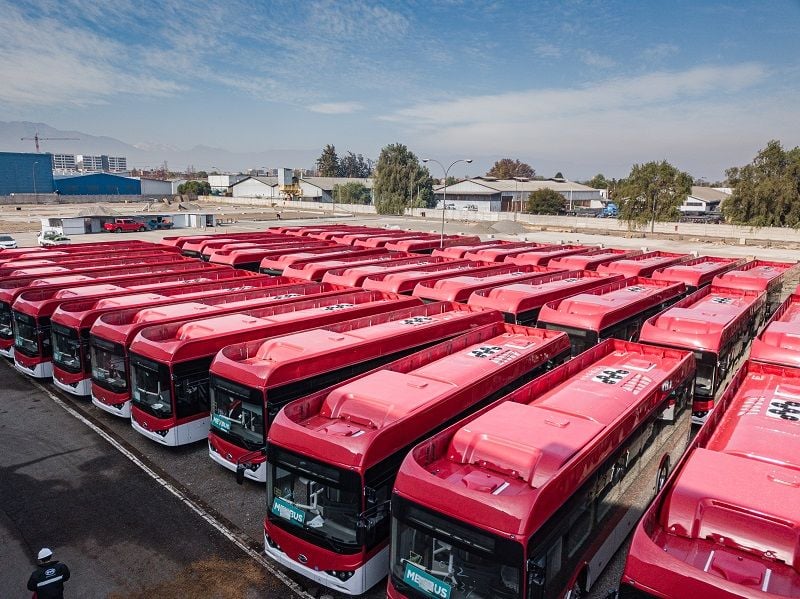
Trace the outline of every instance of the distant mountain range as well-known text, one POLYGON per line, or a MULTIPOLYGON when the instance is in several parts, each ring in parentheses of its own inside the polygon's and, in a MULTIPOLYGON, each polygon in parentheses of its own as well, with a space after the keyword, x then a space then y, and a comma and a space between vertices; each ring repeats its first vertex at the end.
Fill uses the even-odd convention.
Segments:
POLYGON ((40 141, 41 152, 77 154, 103 154, 127 157, 128 168, 158 168, 165 160, 172 171, 184 171, 190 164, 197 170, 210 170, 215 167, 220 170, 237 172, 252 168, 275 167, 312 168, 320 150, 266 150, 259 152, 231 152, 227 150, 201 145, 188 149, 182 149, 169 145, 140 143, 133 145, 111 137, 91 135, 80 131, 61 130, 42 123, 20 121, 0 122, 0 151, 17 152, 35 152, 34 141, 22 141, 21 137, 33 137, 37 130, 40 138, 54 137, 77 138, 77 140, 49 141, 40 141))

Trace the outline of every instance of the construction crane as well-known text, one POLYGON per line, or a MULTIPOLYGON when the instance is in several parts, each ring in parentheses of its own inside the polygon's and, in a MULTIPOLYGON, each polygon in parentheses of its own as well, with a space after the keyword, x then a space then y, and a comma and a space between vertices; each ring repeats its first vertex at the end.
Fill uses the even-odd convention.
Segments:
POLYGON ((59 137, 50 138, 44 137, 39 137, 37 130, 34 137, 25 137, 19 138, 24 141, 27 140, 33 140, 35 143, 35 147, 36 153, 40 153, 40 148, 39 141, 52 140, 79 140, 79 138, 59 137))

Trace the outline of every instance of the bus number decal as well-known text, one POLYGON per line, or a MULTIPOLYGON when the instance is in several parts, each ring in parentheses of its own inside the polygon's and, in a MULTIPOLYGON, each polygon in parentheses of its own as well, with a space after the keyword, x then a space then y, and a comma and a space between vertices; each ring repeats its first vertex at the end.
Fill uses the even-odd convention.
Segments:
POLYGON ((417 317, 412 317, 402 320, 401 324, 413 326, 420 326, 434 321, 433 317, 421 316, 415 316, 417 317))
POLYGON ((572 283, 577 282, 581 279, 575 277, 572 277, 564 279, 563 278, 562 282, 568 283, 572 283))
POLYGON ((473 350, 469 351, 467 355, 474 357, 481 358, 486 358, 494 355, 502 351, 503 348, 499 346, 481 346, 473 350))
POLYGON ((733 302, 733 298, 727 297, 716 297, 711 300, 711 303, 722 304, 729 304, 733 302))
POLYGON ((787 400, 781 401, 771 400, 767 411, 767 415, 772 418, 782 419, 790 421, 796 421, 800 420, 800 402, 787 400))
POLYGON ((305 512, 284 499, 278 497, 274 497, 271 512, 275 515, 289 521, 290 523, 302 526, 304 524, 305 516, 305 512))
POLYGON ((629 373, 629 371, 621 369, 603 369, 591 379, 592 381, 610 385, 616 385, 626 377, 629 373))
POLYGON ((449 599, 451 594, 451 586, 418 567, 406 561, 403 579, 405 583, 433 598, 445 599, 449 599))
POLYGON ((642 292, 646 291, 646 287, 642 286, 635 285, 627 288, 629 292, 642 292))
POLYGON ((330 311, 341 310, 354 307, 355 304, 349 303, 339 303, 341 304, 336 304, 324 307, 324 311, 330 311))

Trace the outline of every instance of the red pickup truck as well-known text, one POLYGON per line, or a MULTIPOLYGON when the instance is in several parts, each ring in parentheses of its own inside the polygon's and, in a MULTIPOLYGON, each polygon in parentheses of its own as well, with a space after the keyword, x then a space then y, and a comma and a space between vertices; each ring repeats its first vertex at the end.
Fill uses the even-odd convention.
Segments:
POLYGON ((103 224, 103 229, 110 232, 120 233, 124 231, 127 232, 135 231, 142 232, 146 231, 147 227, 144 223, 136 221, 131 218, 118 218, 111 222, 103 224))

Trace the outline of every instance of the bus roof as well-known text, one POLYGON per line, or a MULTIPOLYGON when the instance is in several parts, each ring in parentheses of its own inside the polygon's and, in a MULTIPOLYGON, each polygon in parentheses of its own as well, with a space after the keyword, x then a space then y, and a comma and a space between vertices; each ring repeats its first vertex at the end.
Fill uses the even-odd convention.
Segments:
POLYGON ((492 239, 483 241, 475 243, 462 245, 455 245, 443 248, 437 248, 433 250, 431 255, 441 257, 452 259, 456 259, 463 258, 466 253, 483 249, 496 248, 505 246, 513 242, 492 239))
POLYGON ((392 251, 419 252, 430 252, 434 249, 441 247, 447 247, 451 245, 462 245, 466 243, 472 243, 480 241, 479 236, 463 236, 459 235, 451 236, 445 236, 443 239, 439 236, 433 236, 414 238, 398 239, 391 241, 385 245, 386 249, 392 251))
POLYGON ((455 261, 448 263, 427 266, 416 269, 406 269, 396 272, 383 272, 368 276, 362 283, 363 288, 396 293, 411 294, 418 283, 425 281, 434 281, 458 274, 477 273, 497 269, 499 265, 493 265, 489 263, 473 261, 455 261))
POLYGON ((692 373, 695 364, 691 353, 608 339, 572 360, 539 377, 487 407, 416 446, 405 458, 395 483, 395 492, 445 513, 457 504, 459 515, 477 525, 527 539, 558 509, 615 450, 619 438, 627 435, 663 406, 671 388, 676 387, 692 373))
POLYGON ((210 248, 223 246, 230 243, 244 242, 244 240, 265 243, 272 243, 284 241, 290 239, 285 236, 272 233, 258 232, 235 237, 224 234, 205 239, 200 239, 188 241, 183 247, 181 251, 188 252, 203 253, 210 248))
POLYGON ((264 341, 245 342, 227 346, 218 353, 209 369, 213 373, 247 386, 264 389, 307 377, 320 368, 331 368, 335 365, 325 358, 333 353, 349 352, 349 360, 359 359, 364 349, 375 346, 382 355, 394 353, 405 347, 431 344, 464 332, 469 328, 499 322, 501 318, 497 312, 470 308, 457 304, 436 302, 369 316, 264 341))
POLYGON ((45 274, 49 271, 56 272, 55 268, 64 271, 75 271, 97 269, 114 265, 143 264, 161 262, 186 262, 187 258, 173 252, 149 251, 122 253, 117 256, 109 256, 107 252, 102 258, 95 257, 87 259, 75 260, 68 260, 35 266, 24 267, 8 266, 0 267, 0 279, 22 276, 32 276, 38 274, 45 274))
POLYGON ((711 283, 714 277, 745 263, 745 259, 728 258, 711 256, 702 256, 677 264, 655 270, 651 276, 655 279, 682 282, 689 287, 700 287, 711 283))
POLYGON ((363 377, 288 404, 277 416, 269 433, 269 442, 306 455, 310 454, 345 467, 367 468, 474 404, 477 398, 489 396, 508 380, 513 380, 568 350, 569 342, 564 333, 498 323, 482 327, 444 343, 394 362, 363 377))
POLYGON ((441 301, 466 302, 474 291, 511 283, 545 277, 550 274, 562 271, 544 266, 522 266, 498 264, 498 268, 479 268, 467 273, 441 278, 424 280, 417 283, 412 294, 429 301, 441 301))
POLYGON ((558 245, 560 246, 545 247, 511 256, 505 257, 504 262, 520 265, 547 265, 549 261, 555 258, 583 252, 590 249, 590 246, 574 245, 558 245))
POLYGON ((380 229, 369 231, 356 231, 342 232, 329 238, 334 242, 346 245, 355 245, 358 240, 363 240, 374 237, 388 238, 403 237, 410 235, 409 231, 400 230, 380 229))
POLYGON ((623 579, 651 589, 681 589, 686 596, 732 597, 747 596, 798 596, 800 592, 800 518, 798 514, 798 472, 800 468, 800 426, 793 406, 800 402, 800 370, 748 361, 738 371, 684 458, 645 515, 647 526, 637 525, 623 579))
POLYGON ((331 323, 407 307, 417 304, 419 300, 374 292, 359 291, 331 297, 321 297, 274 306, 265 307, 199 319, 194 318, 143 328, 129 345, 131 351, 160 362, 179 362, 205 355, 214 355, 222 348, 243 339, 249 340, 289 334, 296 331, 319 327, 331 323))
POLYGON ((225 249, 214 250, 209 257, 209 262, 232 265, 260 263, 263 258, 295 251, 300 251, 324 248, 332 249, 338 247, 326 242, 311 240, 299 239, 297 243, 262 245, 225 249))
POLYGON ((615 261, 600 265, 597 269, 598 272, 605 273, 615 273, 630 277, 635 276, 640 276, 649 277, 657 269, 680 263, 691 258, 689 254, 674 253, 659 251, 651 251, 629 258, 615 261))
POLYGON ((379 255, 387 252, 384 248, 359 249, 347 246, 338 245, 330 247, 289 252, 279 255, 275 255, 264 257, 260 263, 260 268, 263 272, 267 270, 274 271, 283 271, 286 267, 299 262, 305 263, 334 258, 353 256, 357 256, 362 257, 379 255))
POLYGON ((368 276, 385 273, 416 269, 423 269, 445 264, 465 263, 465 261, 456 261, 428 256, 417 257, 394 260, 375 264, 329 270, 323 277, 322 281, 353 287, 360 287, 368 276))
POLYGON ((305 280, 320 280, 329 270, 383 263, 387 261, 413 257, 412 255, 404 252, 387 252, 365 255, 348 255, 332 258, 327 258, 296 262, 286 267, 283 272, 284 276, 305 280))
POLYGON ((470 260, 477 260, 489 262, 502 262, 507 257, 514 256, 532 250, 549 248, 554 249, 560 246, 555 246, 548 244, 525 242, 509 242, 502 246, 483 248, 478 247, 466 253, 464 257, 470 260))
POLYGON ((750 350, 750 360, 794 367, 800 367, 800 295, 793 294, 787 297, 771 318, 762 332, 753 340, 750 350))
POLYGON ((139 330, 146 326, 190 318, 202 318, 208 316, 245 311, 287 303, 340 296, 354 290, 324 283, 305 283, 293 285, 280 286, 200 297, 190 301, 183 300, 178 302, 148 305, 143 307, 138 304, 130 308, 116 309, 100 316, 91 327, 92 335, 127 345, 139 330))
POLYGON ((645 322, 640 333, 640 341, 695 350, 719 351, 724 345, 733 330, 733 325, 740 319, 748 317, 765 305, 765 292, 744 291, 711 285, 700 289, 645 322))
POLYGON ((614 274, 605 276, 595 271, 565 271, 548 274, 524 282, 508 284, 474 291, 467 301, 469 305, 495 309, 507 314, 516 314, 540 308, 546 303, 567 297, 612 282, 622 280, 623 276, 614 274))
POLYGON ((686 290, 683 284, 666 281, 655 281, 647 278, 635 277, 618 281, 614 281, 573 296, 549 302, 542 307, 539 316, 539 322, 554 324, 585 330, 600 331, 631 316, 660 305, 666 301, 682 296, 686 290))
MULTIPOLYGON (((328 229, 311 233, 307 236, 311 238, 326 240, 333 240, 347 235, 369 233, 375 233, 385 231, 385 229, 372 227, 362 226, 355 227, 342 225, 342 228, 334 229, 328 229)), ((341 241, 337 241, 337 243, 342 243, 341 241)))
POLYGON ((760 260, 753 260, 739 267, 715 276, 712 283, 714 285, 743 289, 747 289, 759 291, 765 291, 776 285, 782 285, 789 271, 798 269, 798 262, 775 262, 760 260))
POLYGON ((577 253, 573 253, 556 257, 548 262, 549 266, 557 267, 567 270, 596 270, 600 265, 617 260, 626 259, 642 253, 642 250, 635 250, 611 248, 594 248, 577 253))

